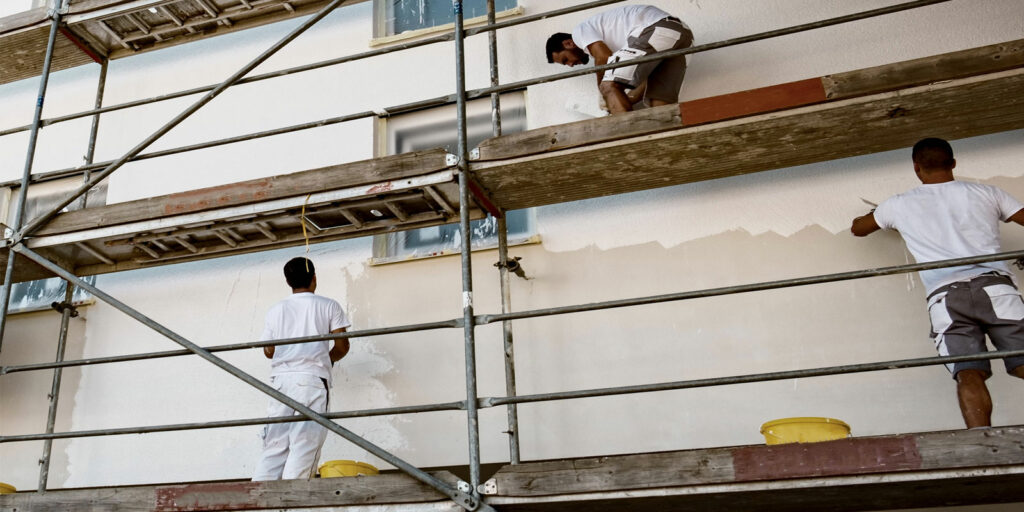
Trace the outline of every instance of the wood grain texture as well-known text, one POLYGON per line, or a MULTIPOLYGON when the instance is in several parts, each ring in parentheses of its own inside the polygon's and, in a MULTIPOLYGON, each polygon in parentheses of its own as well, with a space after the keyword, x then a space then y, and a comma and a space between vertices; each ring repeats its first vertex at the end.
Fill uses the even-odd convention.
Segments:
MULTIPOLYGON (((404 474, 392 473, 381 475, 323 479, 256 482, 242 481, 149 486, 116 487, 70 490, 56 490, 45 493, 22 493, 0 496, 0 510, 6 508, 38 512, 91 511, 102 510, 163 512, 223 510, 251 510, 308 507, 397 504, 408 503, 428 503, 448 500, 440 492, 404 474)), ((453 485, 459 480, 447 471, 432 474, 441 480, 453 485)))
POLYGON ((479 162, 519 157, 600 143, 675 129, 681 125, 689 126, 760 114, 833 100, 864 96, 947 80, 997 72, 1024 66, 1024 39, 864 69, 683 102, 674 107, 668 106, 639 110, 625 114, 536 129, 485 140, 479 147, 479 162))
POLYGON ((621 116, 609 116, 521 132, 485 140, 478 146, 479 156, 478 161, 494 160, 540 153, 579 146, 579 145, 619 139, 635 135, 647 134, 679 127, 681 123, 678 105, 666 105, 653 108, 640 110, 621 116))
POLYGON ((411 153, 326 167, 162 196, 69 212, 57 216, 37 232, 39 236, 71 232, 101 226, 107 226, 180 214, 197 212, 313 193, 382 182, 429 173, 450 167, 445 163, 445 152, 439 149, 411 153))
MULTIPOLYGON (((639 496, 644 489, 653 496, 659 488, 690 488, 674 494, 693 494, 722 492, 722 485, 747 484, 746 489, 769 489, 767 482, 793 481, 791 488, 807 488, 808 477, 825 487, 829 481, 848 486, 859 475, 887 475, 892 483, 921 479, 921 474, 931 471, 983 468, 1010 468, 1024 477, 1024 427, 1005 427, 983 431, 962 431, 856 438, 818 443, 775 445, 759 445, 550 461, 504 466, 493 476, 497 496, 514 497, 566 496, 571 494, 622 492, 639 496)), ((773 484, 777 490, 787 487, 773 484)), ((864 480, 880 482, 882 478, 864 480)))
POLYGON ((1024 68, 1008 71, 727 121, 495 162, 474 162, 470 167, 501 208, 516 209, 617 194, 796 166, 908 147, 925 135, 955 139, 1024 128, 1024 68))
POLYGON ((1017 40, 987 46, 859 70, 831 75, 822 78, 828 99, 841 99, 923 85, 939 81, 973 76, 1016 68, 1024 66, 1024 40, 1017 40))

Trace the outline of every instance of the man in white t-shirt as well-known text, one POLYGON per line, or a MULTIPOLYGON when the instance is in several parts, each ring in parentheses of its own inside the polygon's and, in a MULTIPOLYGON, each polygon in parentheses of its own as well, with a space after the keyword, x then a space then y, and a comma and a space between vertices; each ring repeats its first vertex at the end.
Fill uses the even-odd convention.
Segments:
MULTIPOLYGON (((653 53, 690 47, 693 42, 692 32, 681 20, 656 7, 643 5, 625 5, 598 14, 577 25, 571 34, 557 33, 548 38, 545 51, 548 62, 571 66, 589 63, 590 56, 594 57, 596 65, 626 61, 653 53)), ((658 106, 677 102, 686 67, 686 56, 677 56, 666 59, 617 68, 596 74, 598 87, 607 109, 614 114, 632 110, 634 104, 642 100, 649 106, 658 106)))
MULTIPOLYGON (((993 186, 955 181, 952 172, 956 164, 950 144, 943 139, 927 138, 915 144, 912 154, 914 170, 923 185, 884 201, 872 212, 854 219, 851 230, 855 236, 865 236, 880 229, 896 229, 917 262, 925 262, 1000 253, 999 222, 1014 222, 1024 226, 1024 205, 1001 189, 993 186)), ((1004 261, 922 271, 918 272, 926 290, 933 339, 940 356, 986 353, 985 334, 999 350, 1024 350, 1024 303, 1017 289, 1014 276, 1004 261)), ((956 381, 961 412, 968 428, 989 427, 991 422, 992 403, 985 382, 991 375, 989 360, 959 362, 946 365, 956 381)), ((1024 379, 1024 357, 1004 358, 1005 369, 1012 375, 1024 379)))
MULTIPOLYGON (((298 257, 287 262, 284 268, 285 279, 292 290, 292 295, 274 305, 267 314, 262 341, 307 337, 344 332, 350 324, 339 302, 314 294, 317 286, 314 264, 306 258, 298 257)), ((350 345, 347 338, 332 341, 321 341, 264 347, 264 355, 271 360, 270 384, 275 389, 320 413, 327 412, 332 365, 347 354, 350 345)), ((264 447, 254 475, 253 481, 304 478, 310 478, 314 475, 321 448, 326 438, 327 430, 319 424, 309 421, 268 424, 263 430, 264 447)), ((298 415, 294 410, 272 398, 268 408, 268 417, 298 415)))

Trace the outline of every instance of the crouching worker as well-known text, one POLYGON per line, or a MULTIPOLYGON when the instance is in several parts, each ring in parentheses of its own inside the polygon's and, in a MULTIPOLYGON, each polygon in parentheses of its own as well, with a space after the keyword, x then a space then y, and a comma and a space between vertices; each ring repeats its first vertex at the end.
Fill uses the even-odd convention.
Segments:
MULTIPOLYGON (((923 185, 885 200, 872 212, 854 219, 851 230, 855 236, 866 236, 880 229, 896 229, 918 263, 1000 253, 999 222, 1013 222, 1024 226, 1024 205, 1001 189, 994 186, 956 181, 952 172, 956 164, 950 144, 942 139, 928 138, 920 141, 912 148, 913 169, 923 185)), ((1001 261, 922 271, 918 273, 926 289, 932 336, 939 354, 943 356, 986 353, 985 333, 998 350, 1024 350, 1024 305, 1013 276, 1006 263, 1001 261)), ((957 393, 963 418, 968 428, 988 427, 991 422, 992 402, 985 382, 991 375, 989 360, 955 362, 946 366, 957 383, 957 393)), ((1004 359, 1007 372, 1024 379, 1024 356, 1004 359)))
MULTIPOLYGON (((693 42, 692 32, 681 20, 653 6, 627 5, 600 13, 579 24, 571 34, 557 33, 549 38, 546 45, 547 62, 571 66, 589 63, 590 56, 594 57, 595 65, 621 62, 654 53, 690 47, 693 42)), ((648 107, 677 103, 686 68, 686 57, 682 55, 596 73, 598 88, 607 110, 614 114, 632 110, 633 104, 643 100, 648 107)))
MULTIPOLYGON (((267 314, 262 341, 313 336, 344 332, 350 325, 340 304, 334 300, 314 294, 317 283, 313 262, 305 258, 299 257, 288 261, 284 268, 285 279, 292 292, 290 296, 274 305, 267 314)), ((332 364, 344 357, 350 348, 347 338, 332 341, 319 341, 297 344, 263 347, 265 356, 271 360, 270 386, 318 413, 327 412, 332 364)), ((263 450, 254 475, 254 481, 305 478, 313 477, 327 431, 324 427, 311 421, 269 424, 263 428, 263 450)), ((271 398, 267 415, 273 417, 298 415, 293 409, 271 398)))

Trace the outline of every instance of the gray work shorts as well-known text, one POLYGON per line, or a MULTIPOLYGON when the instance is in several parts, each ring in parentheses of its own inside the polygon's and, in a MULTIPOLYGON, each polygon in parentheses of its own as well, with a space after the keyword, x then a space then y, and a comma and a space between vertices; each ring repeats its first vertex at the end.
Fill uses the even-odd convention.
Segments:
MULTIPOLYGON (((928 296, 928 308, 931 325, 931 334, 940 355, 963 355, 988 352, 985 341, 986 333, 997 350, 1024 350, 1024 301, 1012 280, 1007 276, 992 272, 977 276, 967 281, 956 282, 940 287, 928 296)), ((946 365, 954 379, 959 371, 967 369, 979 370, 991 374, 990 360, 980 360, 953 363, 946 365)), ((1024 364, 1024 356, 1003 359, 1008 372, 1024 364)))
MULTIPOLYGON (((648 105, 651 99, 672 103, 678 102, 679 93, 686 69, 686 56, 677 56, 666 59, 613 69, 605 73, 603 80, 622 84, 628 88, 636 88, 646 80, 647 84, 644 100, 648 105)), ((692 32, 676 17, 667 17, 645 28, 636 35, 630 35, 627 40, 627 46, 613 53, 607 63, 612 63, 626 61, 652 53, 690 47, 693 42, 692 32)))

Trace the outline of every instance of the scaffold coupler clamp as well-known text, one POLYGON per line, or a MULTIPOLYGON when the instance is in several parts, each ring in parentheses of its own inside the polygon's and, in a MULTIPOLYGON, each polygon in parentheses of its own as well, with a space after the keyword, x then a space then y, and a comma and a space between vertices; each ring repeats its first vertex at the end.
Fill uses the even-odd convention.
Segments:
POLYGON ((525 280, 529 280, 530 278, 526 276, 524 269, 519 262, 522 258, 518 256, 510 258, 504 263, 500 261, 494 264, 495 267, 499 268, 504 268, 510 272, 514 273, 517 276, 525 280))
POLYGON ((477 496, 470 493, 471 486, 468 482, 460 481, 457 484, 457 489, 451 492, 450 496, 456 504, 469 511, 494 512, 494 509, 484 502, 477 496))
POLYGON ((461 160, 460 156, 450 153, 446 153, 445 157, 445 161, 446 165, 451 166, 455 166, 459 164, 461 160))
POLYGON ((65 301, 60 302, 52 302, 50 307, 59 313, 63 314, 66 310, 70 312, 69 314, 71 318, 78 317, 79 314, 77 309, 72 303, 65 301))

